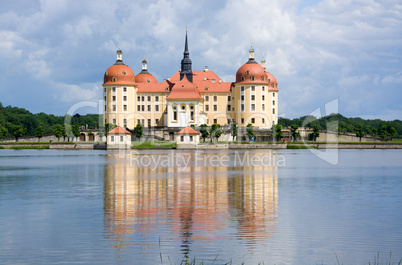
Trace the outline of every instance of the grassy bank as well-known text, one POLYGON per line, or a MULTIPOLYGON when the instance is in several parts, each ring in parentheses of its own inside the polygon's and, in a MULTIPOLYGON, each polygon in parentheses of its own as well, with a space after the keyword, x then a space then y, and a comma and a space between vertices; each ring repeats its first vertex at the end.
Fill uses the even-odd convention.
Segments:
POLYGON ((45 145, 29 146, 20 145, 18 146, 14 146, 6 147, 0 146, 0 149, 13 149, 17 150, 24 149, 49 149, 49 145, 45 145))
POLYGON ((133 142, 132 145, 132 149, 176 149, 176 142, 172 142, 156 141, 146 141, 142 142, 133 142))

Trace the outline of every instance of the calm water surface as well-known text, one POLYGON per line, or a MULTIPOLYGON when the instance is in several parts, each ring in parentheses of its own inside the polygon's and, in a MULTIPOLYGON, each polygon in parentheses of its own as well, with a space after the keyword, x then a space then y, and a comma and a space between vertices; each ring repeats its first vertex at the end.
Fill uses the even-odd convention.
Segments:
POLYGON ((379 252, 381 262, 389 261, 390 250, 394 263, 402 257, 402 150, 339 150, 339 160, 337 165, 330 164, 318 158, 308 150, 282 150, 273 152, 257 150, 239 151, 134 151, 121 154, 103 151, 20 150, 0 150, 0 264, 179 264, 185 257, 209 264, 223 264, 232 260, 233 264, 259 264, 337 264, 337 256, 343 264, 369 264, 379 252))

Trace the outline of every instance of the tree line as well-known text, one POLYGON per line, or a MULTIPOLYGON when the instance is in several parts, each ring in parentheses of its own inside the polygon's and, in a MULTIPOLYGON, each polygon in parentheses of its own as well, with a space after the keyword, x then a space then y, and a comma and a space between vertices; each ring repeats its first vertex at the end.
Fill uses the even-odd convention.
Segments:
POLYGON ((23 108, 8 106, 4 107, 0 102, 0 138, 9 138, 14 137, 17 139, 23 136, 35 136, 40 138, 44 135, 53 133, 57 134, 60 130, 63 138, 63 129, 64 131, 65 137, 74 137, 73 130, 77 134, 78 127, 87 125, 92 128, 98 126, 99 120, 99 114, 90 114, 82 115, 76 114, 73 116, 67 118, 70 119, 70 127, 65 125, 66 116, 56 116, 52 114, 46 114, 42 112, 37 114, 33 114, 27 110, 23 108))
POLYGON ((283 128, 287 128, 291 126, 317 128, 320 130, 328 130, 335 131, 341 134, 346 132, 355 133, 357 137, 362 137, 368 135, 376 136, 377 135, 384 139, 388 137, 391 138, 397 138, 402 136, 402 120, 384 121, 379 119, 369 120, 371 119, 353 118, 349 118, 345 117, 340 114, 332 114, 319 118, 310 115, 292 119, 283 118, 279 117, 278 124, 283 126, 283 128))

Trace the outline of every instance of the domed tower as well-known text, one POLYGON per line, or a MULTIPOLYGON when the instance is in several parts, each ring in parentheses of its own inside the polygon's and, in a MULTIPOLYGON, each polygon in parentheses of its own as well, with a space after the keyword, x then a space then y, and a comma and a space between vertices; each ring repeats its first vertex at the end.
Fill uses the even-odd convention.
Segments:
POLYGON ((151 74, 148 72, 147 67, 147 60, 146 62, 145 57, 144 55, 144 59, 142 62, 142 71, 135 77, 136 83, 157 83, 157 81, 155 77, 151 74))
POLYGON ((236 74, 236 81, 231 95, 234 95, 236 102, 236 123, 240 126, 247 126, 250 122, 254 127, 265 128, 271 128, 273 124, 277 124, 277 100, 273 101, 273 97, 277 98, 277 93, 276 82, 274 88, 276 89, 274 93, 271 92, 271 83, 274 79, 270 73, 268 77, 265 68, 265 58, 262 59, 262 66, 255 61, 254 53, 254 49, 252 46, 249 50, 249 60, 239 68, 236 74), (272 80, 268 80, 270 77, 272 80))
POLYGON ((104 124, 109 123, 128 128, 134 128, 134 121, 130 117, 134 110, 134 105, 129 103, 134 101, 134 96, 135 76, 131 68, 123 63, 122 52, 119 47, 116 53, 117 55, 116 63, 109 67, 104 74, 103 92, 104 108, 104 124))

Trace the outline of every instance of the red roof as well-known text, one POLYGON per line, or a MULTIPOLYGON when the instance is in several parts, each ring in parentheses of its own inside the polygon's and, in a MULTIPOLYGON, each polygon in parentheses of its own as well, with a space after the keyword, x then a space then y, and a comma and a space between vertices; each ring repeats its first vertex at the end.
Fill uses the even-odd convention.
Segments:
POLYGON ((203 100, 203 99, 200 95, 200 93, 196 86, 187 79, 186 75, 182 80, 176 83, 172 88, 171 93, 167 96, 167 100, 184 99, 195 100, 203 100))
POLYGON ((178 134, 200 134, 200 133, 196 131, 192 128, 189 126, 186 127, 177 133, 178 134))
POLYGON ((133 87, 135 80, 135 76, 131 68, 126 65, 121 63, 122 64, 115 64, 108 68, 105 73, 104 76, 104 84, 102 85, 132 85, 133 87))
POLYGON ((135 79, 136 83, 158 83, 156 79, 152 74, 148 73, 140 73, 136 75, 135 79))
MULTIPOLYGON (((223 82, 213 71, 209 70, 207 71, 193 71, 193 82, 194 84, 198 89, 200 93, 230 93, 231 91, 232 83, 230 82, 223 82)), ((176 83, 180 81, 180 73, 178 70, 170 79, 171 82, 176 83)))
POLYGON ((165 81, 161 83, 136 83, 136 85, 138 88, 137 93, 170 93, 171 89, 174 84, 173 84, 168 81, 165 81))
POLYGON ((117 126, 117 127, 107 133, 108 134, 130 134, 132 133, 128 131, 120 126, 117 126))
POLYGON ((268 81, 266 77, 266 73, 264 68, 259 64, 253 60, 246 63, 239 68, 236 74, 236 83, 268 83, 268 81), (244 80, 242 82, 242 78, 243 76, 244 80), (261 79, 264 78, 264 80, 261 79))

